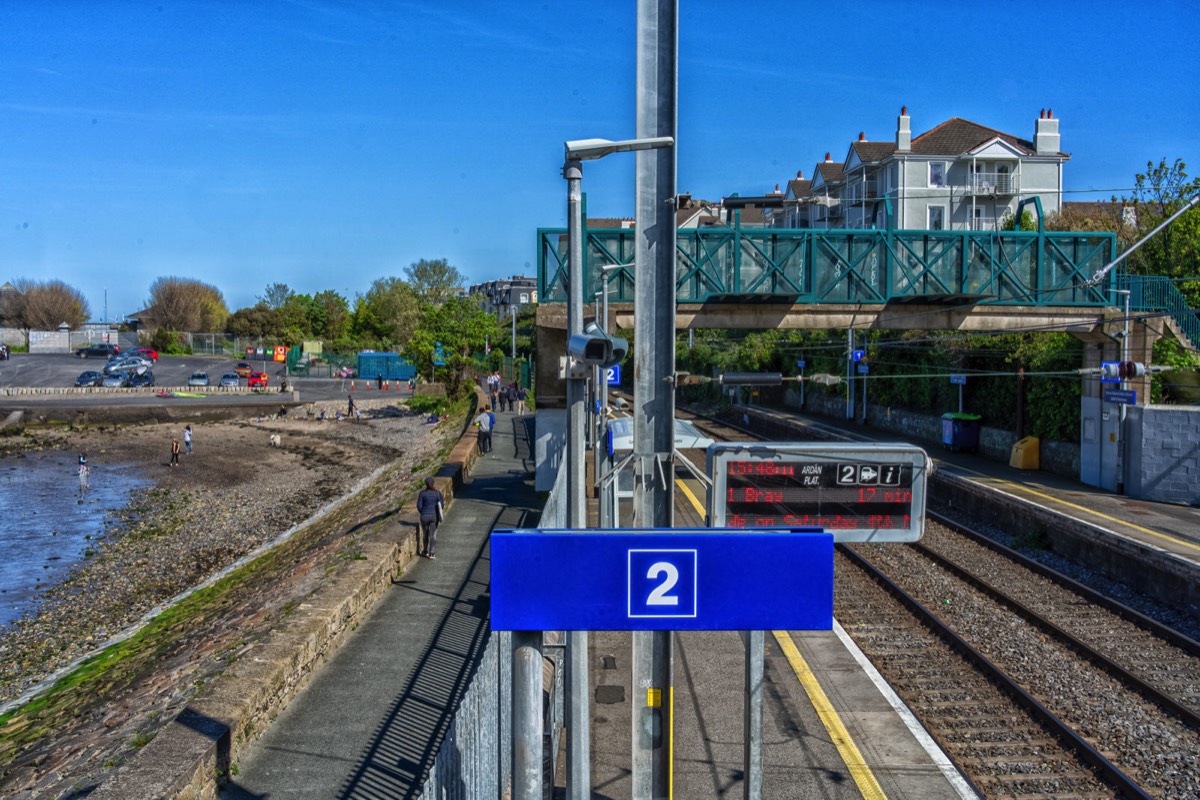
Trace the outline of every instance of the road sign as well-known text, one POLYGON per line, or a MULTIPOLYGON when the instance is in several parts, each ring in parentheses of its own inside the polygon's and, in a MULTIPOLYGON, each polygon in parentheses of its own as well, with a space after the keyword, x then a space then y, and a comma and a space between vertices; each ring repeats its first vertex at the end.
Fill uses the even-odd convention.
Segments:
POLYGON ((491 538, 491 625, 494 630, 829 630, 832 626, 833 570, 833 536, 819 531, 760 530, 751 532, 707 529, 653 530, 528 530, 495 531, 491 538))
POLYGON ((714 526, 749 529, 769 527, 818 527, 832 533, 836 542, 909 542, 919 540, 923 531, 927 479, 931 460, 921 448, 905 444, 788 443, 718 443, 708 447, 708 475, 712 482, 709 498, 710 520, 714 526))
POLYGON ((1111 403, 1136 405, 1137 401, 1137 395, 1136 390, 1125 390, 1106 388, 1104 392, 1104 401, 1111 403))
POLYGON ((620 364, 605 369, 605 382, 609 385, 621 385, 621 369, 620 364))
POLYGON ((852 351, 852 359, 854 362, 858 362, 862 360, 866 354, 866 350, 856 349, 852 351))
POLYGON ((863 362, 859 362, 856 366, 857 374, 862 375, 868 375, 870 370, 869 364, 863 362))
POLYGON ((967 376, 964 374, 950 374, 950 383, 953 385, 966 385, 967 381, 967 376))

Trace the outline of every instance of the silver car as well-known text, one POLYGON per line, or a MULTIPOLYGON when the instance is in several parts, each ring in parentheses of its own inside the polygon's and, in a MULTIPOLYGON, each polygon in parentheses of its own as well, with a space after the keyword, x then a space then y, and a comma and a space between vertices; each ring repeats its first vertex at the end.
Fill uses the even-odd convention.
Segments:
POLYGON ((106 375, 121 371, 122 372, 132 371, 140 367, 147 368, 152 366, 152 362, 138 356, 131 356, 127 357, 120 357, 110 361, 104 366, 103 371, 106 375))
POLYGON ((199 371, 192 373, 187 383, 188 387, 206 387, 210 385, 209 378, 206 372, 199 371))
POLYGON ((219 384, 222 387, 232 387, 237 388, 240 384, 240 380, 238 375, 233 372, 222 374, 219 384))

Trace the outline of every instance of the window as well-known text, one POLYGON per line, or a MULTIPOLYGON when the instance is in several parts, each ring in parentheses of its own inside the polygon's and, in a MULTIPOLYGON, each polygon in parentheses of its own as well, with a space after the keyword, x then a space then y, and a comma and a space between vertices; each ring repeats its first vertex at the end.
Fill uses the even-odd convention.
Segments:
POLYGON ((934 161, 929 163, 929 187, 943 187, 947 186, 946 179, 947 163, 940 161, 934 161))
POLYGON ((529 293, 520 293, 520 304, 529 304, 529 293))
POLYGON ((928 229, 940 231, 945 229, 945 206, 928 206, 928 229))

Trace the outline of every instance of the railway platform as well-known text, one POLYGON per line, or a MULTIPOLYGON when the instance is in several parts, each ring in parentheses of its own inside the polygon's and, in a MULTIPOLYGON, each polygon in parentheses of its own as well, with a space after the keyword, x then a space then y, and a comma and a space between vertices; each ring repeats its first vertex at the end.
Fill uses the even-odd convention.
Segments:
MULTIPOLYGON (((917 441, 936 462, 929 496, 931 508, 946 504, 1025 526, 1045 539, 1049 549, 1097 569, 1109 577, 1194 616, 1200 617, 1200 508, 1139 500, 1086 485, 1046 471, 1018 469, 981 455, 944 449, 941 445, 917 441)), ((850 421, 759 406, 735 406, 732 421, 746 423, 769 440, 838 440, 893 442, 908 441, 891 433, 850 421)))

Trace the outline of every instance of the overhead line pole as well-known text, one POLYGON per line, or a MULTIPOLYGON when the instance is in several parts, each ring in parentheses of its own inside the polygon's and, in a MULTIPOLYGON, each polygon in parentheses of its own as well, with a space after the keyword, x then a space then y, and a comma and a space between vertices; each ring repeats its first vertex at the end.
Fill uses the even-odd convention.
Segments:
MULTIPOLYGON (((673 527, 674 373, 676 234, 675 210, 676 182, 676 152, 673 146, 638 153, 636 169, 636 245, 635 324, 637 332, 634 375, 634 525, 645 528, 673 527)), ((672 713, 672 632, 641 632, 633 633, 632 796, 635 800, 666 800, 671 791, 672 713)), ((638 138, 675 137, 677 113, 677 36, 678 10, 676 0, 637 0, 636 130, 638 138)))

